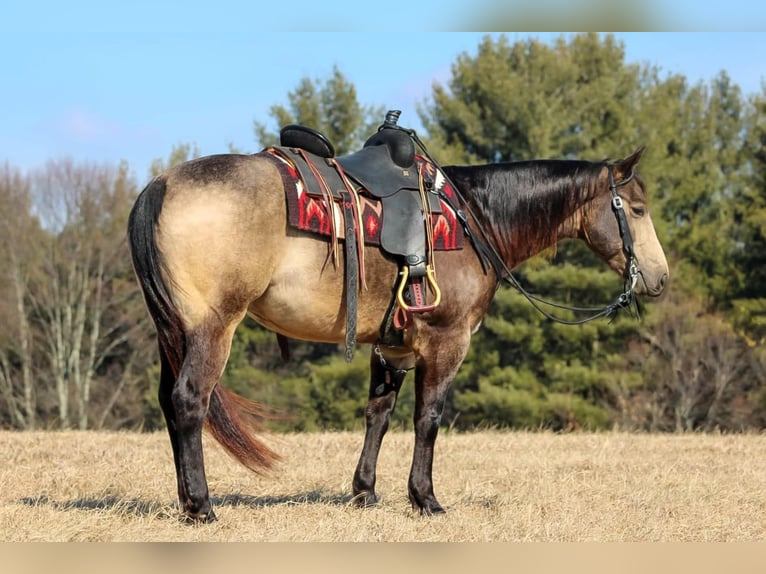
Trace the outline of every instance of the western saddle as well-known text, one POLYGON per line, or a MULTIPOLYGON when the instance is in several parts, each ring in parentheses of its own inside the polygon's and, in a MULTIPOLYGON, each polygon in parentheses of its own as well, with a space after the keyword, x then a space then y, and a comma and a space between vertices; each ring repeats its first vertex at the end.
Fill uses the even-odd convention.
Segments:
POLYGON ((397 126, 400 110, 390 110, 384 122, 358 152, 336 158, 334 146, 323 133, 306 126, 293 124, 283 127, 280 132, 280 144, 268 150, 287 160, 298 172, 307 193, 315 197, 321 197, 332 215, 332 203, 340 204, 343 217, 343 234, 336 229, 335 217, 331 215, 333 261, 337 266, 337 246, 339 236, 345 235, 346 319, 345 354, 347 362, 352 360, 356 342, 357 291, 366 286, 364 271, 364 224, 362 220, 359 194, 381 201, 383 215, 380 233, 380 245, 383 251, 393 257, 399 265, 399 274, 393 289, 392 301, 381 327, 381 342, 388 344, 401 340, 401 330, 408 326, 414 313, 432 312, 441 302, 441 293, 437 284, 432 260, 433 242, 431 215, 442 211, 442 205, 434 187, 434 181, 422 161, 418 163, 412 132, 397 126), (429 304, 426 293, 429 289, 432 296, 429 304))

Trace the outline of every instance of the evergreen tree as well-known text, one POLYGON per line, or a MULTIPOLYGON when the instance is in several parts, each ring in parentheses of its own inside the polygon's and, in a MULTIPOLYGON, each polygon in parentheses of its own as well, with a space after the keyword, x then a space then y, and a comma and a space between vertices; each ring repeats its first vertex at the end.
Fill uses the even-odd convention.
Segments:
POLYGON ((290 124, 301 124, 320 131, 334 144, 337 156, 357 150, 369 136, 373 134, 384 118, 384 112, 382 108, 362 106, 358 101, 355 87, 335 65, 330 78, 313 80, 305 77, 300 80, 296 89, 288 93, 289 106, 275 105, 271 107, 270 114, 276 125, 276 130, 272 131, 263 123, 257 120, 253 123, 256 139, 261 146, 277 145, 279 141, 278 132, 284 126, 290 124))
MULTIPOLYGON (((741 287, 732 303, 732 312, 734 324, 752 349, 753 365, 757 368, 762 385, 766 380, 766 100, 766 83, 759 93, 751 98, 746 121, 746 140, 744 153, 747 167, 746 183, 741 194, 734 203, 734 221, 735 261, 743 276, 741 287)), ((766 394, 762 390, 760 403, 766 406, 766 394)))
POLYGON ((630 138, 634 132, 633 113, 642 76, 640 67, 627 65, 624 60, 624 47, 611 36, 602 37, 592 33, 574 36, 569 42, 562 35, 552 47, 533 38, 510 45, 505 35, 495 39, 487 35, 478 47, 476 57, 465 53, 458 56, 447 86, 434 85, 432 103, 420 109, 424 124, 429 130, 429 136, 450 145, 459 144, 465 151, 464 161, 493 162, 553 157, 560 158, 595 159, 617 155, 637 146, 630 138))
POLYGON ((653 211, 661 239, 672 260, 682 258, 701 270, 699 289, 716 305, 725 309, 742 280, 741 270, 733 258, 735 246, 733 239, 733 208, 741 192, 743 163, 743 102, 739 86, 732 85, 727 75, 723 73, 708 86, 701 84, 689 87, 684 77, 674 76, 663 82, 654 83, 643 100, 639 130, 647 144, 647 156, 642 162, 642 174, 653 192, 653 211))

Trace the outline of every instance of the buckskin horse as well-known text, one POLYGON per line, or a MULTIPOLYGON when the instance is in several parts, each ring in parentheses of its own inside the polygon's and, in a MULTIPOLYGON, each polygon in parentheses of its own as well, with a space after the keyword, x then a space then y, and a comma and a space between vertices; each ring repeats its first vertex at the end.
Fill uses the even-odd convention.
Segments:
MULTIPOLYGON (((204 427, 238 461, 254 472, 272 466, 280 457, 258 438, 264 408, 225 389, 218 383, 228 359, 234 330, 247 314, 280 337, 333 343, 348 342, 348 289, 357 290, 347 282, 346 265, 332 264, 329 239, 288 224, 286 189, 296 186, 297 175, 268 149, 251 155, 225 154, 198 158, 171 168, 152 180, 139 195, 129 217, 128 234, 134 268, 157 332, 161 368, 159 399, 169 432, 176 472, 179 503, 185 519, 204 522, 215 520, 205 475, 201 434, 204 427)), ((356 342, 371 344, 369 401, 365 411, 367 432, 353 479, 353 500, 363 506, 377 502, 375 487, 378 454, 406 371, 415 369, 414 449, 407 489, 412 508, 425 515, 445 512, 434 494, 432 471, 434 450, 445 397, 498 286, 519 264, 563 239, 579 239, 626 281, 627 289, 609 310, 622 306, 634 293, 658 297, 668 279, 668 266, 648 212, 646 186, 635 170, 644 148, 640 149, 619 161, 543 160, 440 168, 441 179, 458 190, 451 204, 462 223, 461 235, 467 238, 463 249, 429 251, 429 263, 438 273, 439 304, 409 313, 395 341, 383 341, 381 324, 392 306, 392 288, 401 279, 402 265, 378 246, 362 245, 364 282, 354 302, 356 342)))

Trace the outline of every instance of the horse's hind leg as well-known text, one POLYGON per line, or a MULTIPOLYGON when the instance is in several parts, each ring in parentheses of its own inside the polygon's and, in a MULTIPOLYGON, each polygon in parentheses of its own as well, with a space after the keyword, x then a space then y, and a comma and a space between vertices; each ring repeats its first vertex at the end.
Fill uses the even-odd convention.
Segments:
MULTIPOLYGON (((172 388, 168 409, 171 413, 171 420, 175 426, 175 454, 179 492, 179 501, 185 516, 192 521, 212 522, 216 519, 209 500, 209 493, 205 474, 202 444, 202 431, 209 404, 211 394, 220 377, 228 358, 234 329, 237 322, 224 328, 219 321, 212 321, 196 328, 186 336, 186 354, 179 375, 172 388)), ((174 438, 171 431, 171 443, 174 438)))
POLYGON ((158 394, 159 403, 164 416, 171 443, 176 474, 178 482, 178 496, 180 501, 183 496, 182 484, 180 480, 179 451, 175 409, 172 402, 172 393, 176 378, 176 374, 173 370, 169 359, 162 345, 163 344, 159 344, 159 350, 161 366, 160 380, 158 394))
POLYGON ((375 504, 378 500, 375 492, 376 468, 379 453, 383 438, 389 427, 390 419, 395 407, 399 390, 405 377, 406 371, 385 366, 381 358, 373 350, 370 362, 371 377, 368 403, 365 410, 366 426, 364 445, 353 478, 353 493, 357 504, 361 506, 367 506, 375 504))

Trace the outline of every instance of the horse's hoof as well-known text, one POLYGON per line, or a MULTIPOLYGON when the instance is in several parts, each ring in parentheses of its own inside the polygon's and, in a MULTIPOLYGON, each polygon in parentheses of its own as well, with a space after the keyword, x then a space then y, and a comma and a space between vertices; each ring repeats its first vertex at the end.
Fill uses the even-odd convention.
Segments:
POLYGON ((417 512, 422 516, 431 516, 445 514, 446 512, 444 508, 434 499, 430 501, 426 501, 422 503, 417 502, 412 496, 410 499, 413 511, 417 512))
POLYGON ((377 496, 374 492, 362 492, 355 494, 351 501, 351 503, 360 508, 367 508, 375 506, 378 504, 379 500, 377 496))
POLYGON ((205 524, 215 522, 217 521, 217 517, 211 508, 208 512, 204 513, 192 513, 186 512, 179 517, 181 521, 187 524, 205 524))

